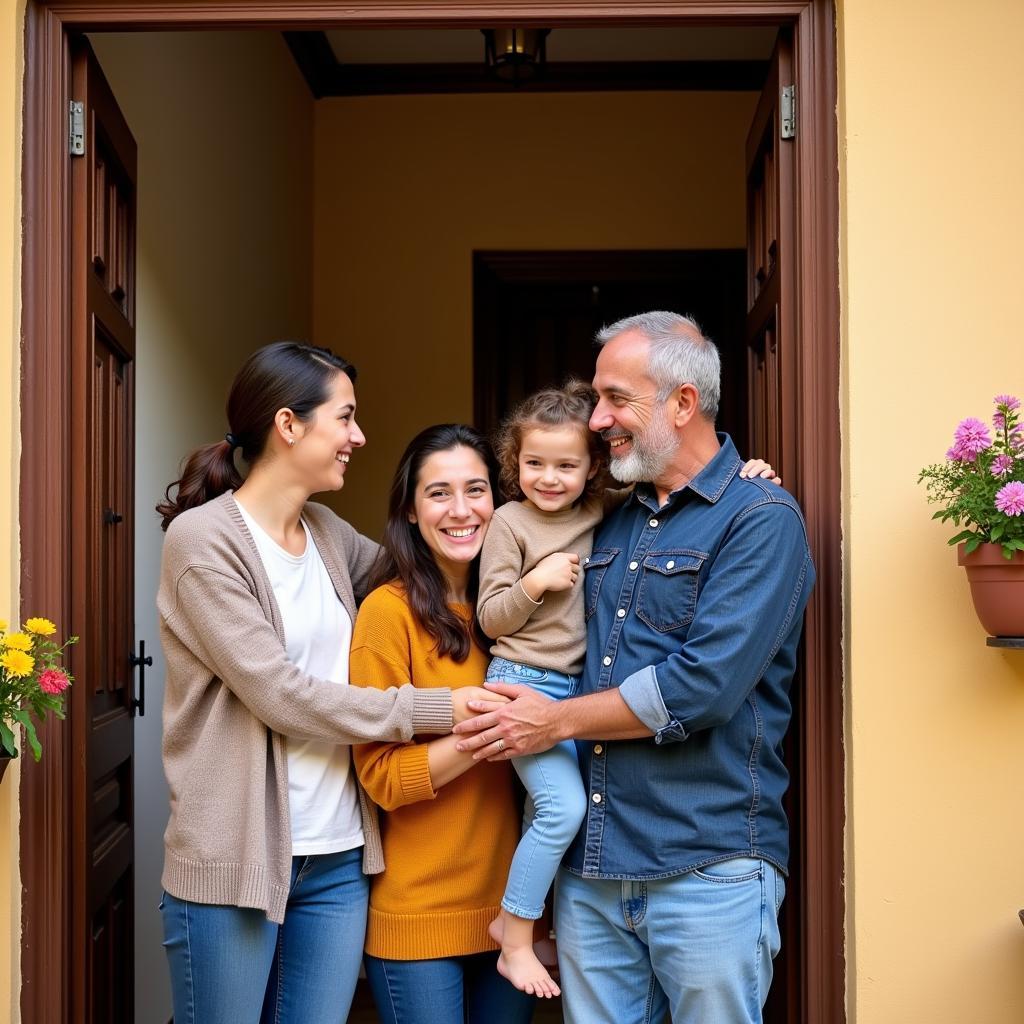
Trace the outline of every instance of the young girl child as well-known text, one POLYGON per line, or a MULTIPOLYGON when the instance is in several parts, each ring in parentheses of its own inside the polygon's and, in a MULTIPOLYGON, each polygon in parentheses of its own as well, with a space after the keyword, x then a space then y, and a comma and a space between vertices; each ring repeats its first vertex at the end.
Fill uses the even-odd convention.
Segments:
MULTIPOLYGON (((588 426, 597 396, 587 384, 570 380, 563 388, 542 390, 520 404, 503 426, 496 444, 502 490, 513 499, 494 512, 482 549, 478 609, 480 627, 494 642, 485 681, 522 682, 556 700, 576 694, 585 658, 586 640, 584 587, 576 585, 582 566, 591 555, 594 530, 603 517, 627 499, 632 489, 605 490, 602 485, 605 444, 588 426)), ((502 946, 497 969, 519 989, 546 998, 561 992, 533 950, 533 922, 543 915, 545 898, 563 856, 586 814, 586 800, 574 743, 567 741, 539 754, 513 758, 513 764, 527 792, 527 825, 513 859, 499 915, 490 925, 491 936, 502 946)), ((774 477, 771 467, 755 459, 744 466, 740 475, 774 477)))
MULTIPOLYGON (((483 631, 494 640, 486 680, 525 683, 557 700, 575 695, 584 661, 586 640, 583 586, 575 586, 583 560, 591 554, 593 531, 608 506, 622 502, 629 491, 603 491, 600 479, 605 443, 587 427, 596 396, 589 386, 572 380, 561 389, 542 390, 520 404, 503 426, 496 445, 503 492, 513 499, 495 512, 482 549, 478 618, 483 631)), ((528 793, 527 828, 515 852, 499 915, 490 926, 491 935, 503 946, 497 969, 516 986, 531 994, 550 998, 561 991, 533 951, 533 922, 543 915, 544 901, 562 857, 577 832, 587 807, 574 744, 567 741, 541 754, 514 758, 513 764, 528 793)))

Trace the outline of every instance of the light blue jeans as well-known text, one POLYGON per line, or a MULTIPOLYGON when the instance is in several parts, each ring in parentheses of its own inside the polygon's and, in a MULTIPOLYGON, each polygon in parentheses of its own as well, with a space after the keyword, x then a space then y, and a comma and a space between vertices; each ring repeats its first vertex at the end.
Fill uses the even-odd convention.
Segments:
POLYGON ((165 893, 161 902, 166 949, 170 967, 175 1024, 343 1024, 347 1019, 362 956, 368 903, 368 879, 362 873, 362 847, 341 853, 293 857, 290 890, 284 925, 271 923, 261 910, 187 902, 165 893))
MULTIPOLYGON (((525 828, 511 865, 508 881, 501 905, 508 912, 520 918, 537 919, 543 915, 545 898, 557 872, 563 856, 575 836, 586 813, 586 800, 575 745, 572 741, 566 741, 543 753, 513 758, 512 763, 527 792, 525 828)), ((494 658, 487 669, 486 680, 522 683, 556 700, 574 696, 579 687, 579 677, 494 658)))
POLYGON ((770 862, 752 858, 734 858, 671 878, 645 882, 579 878, 564 869, 559 873, 555 914, 564 1018, 567 1024, 648 1024, 662 1022, 669 1010, 674 1024, 759 1024, 773 974, 772 960, 781 947, 777 916, 786 890, 783 876, 770 862))

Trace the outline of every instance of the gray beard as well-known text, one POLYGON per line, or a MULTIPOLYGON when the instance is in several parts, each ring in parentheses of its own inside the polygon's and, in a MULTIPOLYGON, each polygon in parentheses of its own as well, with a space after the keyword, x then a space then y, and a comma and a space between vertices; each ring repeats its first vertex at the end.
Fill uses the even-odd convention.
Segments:
POLYGON ((656 417, 642 434, 634 434, 632 440, 632 452, 622 457, 610 456, 609 469, 615 479, 623 483, 653 482, 661 477, 675 454, 678 443, 675 433, 663 418, 656 417))

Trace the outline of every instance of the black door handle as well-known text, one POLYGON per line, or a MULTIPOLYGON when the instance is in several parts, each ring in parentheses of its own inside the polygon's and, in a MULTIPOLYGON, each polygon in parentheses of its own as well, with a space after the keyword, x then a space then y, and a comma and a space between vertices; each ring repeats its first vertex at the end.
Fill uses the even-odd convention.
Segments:
POLYGON ((137 657, 133 651, 129 654, 131 666, 139 668, 139 696, 137 700, 133 695, 132 704, 132 710, 137 712, 140 717, 145 716, 145 667, 153 665, 153 657, 145 655, 145 640, 140 640, 139 645, 139 653, 137 657))

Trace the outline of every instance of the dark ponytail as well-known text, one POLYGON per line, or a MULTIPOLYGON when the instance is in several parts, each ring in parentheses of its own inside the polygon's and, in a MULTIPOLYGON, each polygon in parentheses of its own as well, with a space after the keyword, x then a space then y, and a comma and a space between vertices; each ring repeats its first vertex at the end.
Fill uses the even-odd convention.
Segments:
MULTIPOLYGON (((416 490, 422 465, 432 454, 464 447, 477 453, 486 467, 493 495, 497 496, 497 466, 487 441, 472 427, 459 424, 443 424, 424 429, 410 442, 401 458, 391 486, 385 530, 380 552, 370 575, 369 589, 397 580, 404 586, 413 615, 419 624, 435 642, 437 655, 462 663, 468 658, 474 643, 486 650, 490 642, 481 631, 474 612, 471 626, 448 605, 448 583, 416 525, 409 522, 409 514, 414 511, 416 490)), ((472 562, 467 597, 475 608, 479 584, 479 561, 479 557, 472 562)))
POLYGON ((308 422, 317 407, 329 399, 331 385, 338 372, 343 372, 355 383, 356 368, 328 349, 286 340, 265 346, 251 355, 235 377, 227 402, 228 433, 224 440, 196 448, 183 462, 180 478, 167 486, 164 500, 155 507, 162 519, 161 526, 165 531, 176 516, 240 486, 244 480, 234 463, 234 448, 240 448, 243 459, 251 466, 262 456, 277 411, 288 407, 300 422, 308 422))

